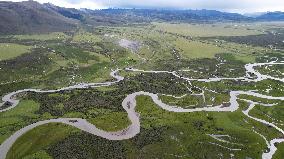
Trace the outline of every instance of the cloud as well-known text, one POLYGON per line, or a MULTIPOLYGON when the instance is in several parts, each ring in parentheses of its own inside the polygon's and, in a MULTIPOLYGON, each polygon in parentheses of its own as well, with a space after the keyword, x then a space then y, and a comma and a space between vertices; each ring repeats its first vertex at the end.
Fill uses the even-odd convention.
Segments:
MULTIPOLYGON (((284 11, 284 1, 276 0, 55 0, 57 1, 51 0, 36 0, 41 3, 45 3, 49 2, 59 6, 69 7, 76 8, 85 8, 94 9, 114 7, 117 8, 169 8, 190 9, 214 9, 223 11, 240 12, 251 12, 274 11, 284 11)), ((19 0, 12 0, 15 1, 21 1, 19 0)))
MULTIPOLYGON (((69 8, 76 8, 78 9, 83 8, 94 9, 98 9, 109 8, 104 4, 103 4, 101 0, 68 0, 55 0, 57 1, 51 0, 33 0, 41 3, 51 3, 58 6, 69 8)), ((15 2, 26 1, 28 0, 0 0, 1 1, 11 1, 15 2)))

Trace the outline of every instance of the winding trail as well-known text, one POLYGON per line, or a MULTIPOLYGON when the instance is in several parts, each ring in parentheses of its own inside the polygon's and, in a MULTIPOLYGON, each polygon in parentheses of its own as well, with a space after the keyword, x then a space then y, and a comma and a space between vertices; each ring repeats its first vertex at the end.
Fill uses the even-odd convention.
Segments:
MULTIPOLYGON (((240 95, 248 95, 265 99, 280 100, 284 101, 284 97, 275 97, 261 94, 250 91, 230 91, 230 106, 226 107, 220 106, 187 109, 176 106, 172 106, 164 103, 160 100, 158 94, 140 91, 130 94, 123 100, 122 105, 128 115, 129 120, 131 121, 131 125, 121 131, 115 132, 109 132, 96 128, 97 127, 84 119, 76 118, 59 118, 36 122, 19 130, 3 142, 0 146, 0 159, 5 159, 6 156, 9 150, 19 137, 35 127, 49 123, 63 123, 77 128, 83 131, 111 140, 123 140, 132 138, 140 132, 140 126, 139 113, 135 112, 136 102, 136 97, 142 95, 150 96, 156 105, 165 110, 173 112, 194 112, 203 111, 226 112, 231 112, 235 111, 239 108, 238 97, 240 95)), ((269 62, 271 63, 258 63, 245 65, 247 76, 246 77, 232 78, 220 78, 198 79, 192 79, 178 75, 177 72, 161 71, 147 71, 128 68, 125 70, 129 71, 151 73, 169 73, 179 78, 189 81, 195 81, 208 82, 226 80, 242 80, 255 82, 267 79, 271 79, 284 82, 284 79, 275 78, 267 75, 263 75, 254 69, 254 67, 266 65, 273 65, 284 64, 284 63, 269 62), (257 76, 253 80, 250 74, 257 76)), ((20 100, 15 99, 15 95, 24 92, 51 93, 57 92, 65 90, 81 89, 93 87, 109 86, 121 81, 125 78, 118 75, 119 69, 117 69, 110 74, 116 81, 101 83, 84 83, 59 89, 55 90, 26 89, 13 92, 6 95, 2 98, 3 103, 0 104, 0 108, 8 101, 11 105, 10 107, 0 110, 0 113, 10 110, 17 106, 20 100)), ((248 117, 260 122, 271 126, 275 128, 284 135, 284 131, 275 125, 264 120, 255 118, 249 115, 249 111, 258 103, 250 101, 246 101, 251 104, 248 109, 242 112, 248 117)), ((269 144, 270 151, 267 153, 263 153, 262 158, 265 159, 271 159, 276 150, 275 143, 284 142, 284 139, 273 139, 269 144)), ((266 106, 274 106, 272 105, 263 105, 266 106)), ((181 96, 176 98, 182 98, 181 96)))

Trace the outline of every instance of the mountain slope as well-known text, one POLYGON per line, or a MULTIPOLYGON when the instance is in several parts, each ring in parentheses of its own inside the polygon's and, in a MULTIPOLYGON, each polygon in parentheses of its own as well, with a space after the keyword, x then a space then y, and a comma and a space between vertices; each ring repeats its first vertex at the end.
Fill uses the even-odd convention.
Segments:
POLYGON ((135 17, 140 17, 138 18, 143 19, 146 21, 160 20, 161 21, 171 21, 190 22, 194 22, 215 21, 245 21, 251 19, 249 18, 239 14, 232 13, 228 13, 212 10, 173 10, 151 9, 105 9, 103 10, 99 10, 93 11, 92 15, 97 15, 114 16, 118 16, 126 18, 135 17))
POLYGON ((80 9, 80 10, 69 8, 58 7, 50 3, 42 4, 29 0, 31 1, 17 2, 0 2, 0 34, 11 34, 34 33, 38 33, 60 31, 68 31, 76 28, 77 24, 82 24, 86 26, 106 26, 125 25, 139 23, 147 23, 155 21, 172 22, 207 22, 223 22, 260 21, 284 21, 284 12, 271 12, 255 17, 249 17, 235 13, 229 13, 212 10, 174 10, 152 9, 108 9, 96 10, 80 9))
POLYGON ((76 21, 73 19, 67 18, 48 8, 41 4, 34 1, 26 1, 24 2, 0 2, 0 34, 9 34, 32 33, 44 32, 61 31, 66 31, 76 27, 76 21))
POLYGON ((56 6, 50 3, 44 3, 46 4, 42 4, 46 7, 60 14, 65 17, 74 19, 81 20, 83 19, 83 13, 79 10, 72 8, 65 8, 56 6))
POLYGON ((284 21, 284 12, 269 12, 260 16, 256 17, 257 20, 268 21, 284 21))

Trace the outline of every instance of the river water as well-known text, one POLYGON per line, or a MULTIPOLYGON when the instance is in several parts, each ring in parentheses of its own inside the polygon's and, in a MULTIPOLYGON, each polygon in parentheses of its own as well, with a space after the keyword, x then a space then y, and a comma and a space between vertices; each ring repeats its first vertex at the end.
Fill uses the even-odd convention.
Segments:
MULTIPOLYGON (((131 124, 126 128, 117 132, 109 132, 96 128, 97 127, 84 119, 76 118, 60 118, 36 122, 17 131, 0 145, 0 159, 5 159, 6 156, 9 150, 19 137, 30 130, 38 126, 50 123, 63 123, 77 128, 83 131, 111 140, 123 140, 132 138, 140 132, 140 126, 139 113, 135 112, 136 102, 136 96, 145 95, 151 97, 154 103, 159 107, 165 110, 173 112, 196 112, 200 111, 229 112, 235 111, 239 108, 238 97, 240 95, 248 95, 265 99, 278 100, 284 100, 284 97, 276 97, 260 94, 253 91, 230 91, 230 106, 226 107, 220 106, 187 109, 176 106, 172 106, 164 103, 160 100, 158 94, 140 91, 130 94, 123 100, 122 105, 127 114, 131 124)), ((284 83, 284 79, 277 78, 266 75, 261 75, 254 67, 268 65, 279 65, 284 63, 268 62, 270 63, 257 63, 245 65, 246 73, 246 77, 228 78, 220 78, 198 79, 192 79, 178 75, 175 71, 171 72, 167 71, 148 71, 129 68, 125 69, 128 71, 150 73, 168 73, 185 80, 189 81, 211 82, 225 80, 240 80, 252 82, 256 82, 267 79, 277 80, 284 83), (255 75, 255 78, 250 77, 250 74, 255 75)), ((15 95, 24 92, 51 93, 58 92, 64 90, 82 89, 92 87, 110 86, 125 79, 123 77, 118 75, 119 69, 111 71, 110 75, 117 80, 112 82, 98 83, 83 83, 55 90, 27 89, 19 90, 5 95, 2 99, 3 103, 0 104, 0 108, 5 102, 9 102, 12 106, 0 110, 0 113, 11 110, 19 104, 19 100, 15 98, 15 95)), ((248 109, 242 112, 248 117, 264 124, 272 126, 284 135, 284 131, 272 123, 250 116, 249 111, 253 109, 256 104, 259 104, 265 106, 274 106, 254 102, 252 101, 246 100, 250 105, 248 109)), ((270 151, 262 155, 262 159, 271 159, 273 155, 277 150, 275 143, 284 142, 284 139, 274 139, 269 142, 268 147, 270 151)), ((181 96, 176 98, 182 98, 181 96)))

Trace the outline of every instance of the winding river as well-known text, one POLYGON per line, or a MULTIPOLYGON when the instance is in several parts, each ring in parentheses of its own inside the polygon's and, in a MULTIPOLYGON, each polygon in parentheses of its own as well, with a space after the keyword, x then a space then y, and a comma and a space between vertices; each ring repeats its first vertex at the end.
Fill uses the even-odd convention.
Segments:
MULTIPOLYGON (((284 97, 276 97, 260 94, 253 91, 230 91, 230 106, 226 107, 220 106, 187 109, 176 106, 169 105, 164 103, 159 99, 159 95, 157 94, 142 91, 130 94, 123 100, 122 105, 125 111, 127 112, 129 120, 131 121, 131 125, 121 131, 115 132, 109 132, 96 128, 96 126, 81 118, 59 118, 36 122, 17 131, 0 145, 0 159, 5 159, 6 156, 9 150, 19 137, 35 127, 49 123, 63 123, 77 128, 83 131, 111 140, 123 140, 132 138, 140 132, 140 124, 139 113, 135 112, 136 102, 136 96, 145 95, 151 97, 154 103, 162 109, 173 112, 194 112, 203 111, 226 112, 231 112, 235 111, 239 108, 238 97, 240 95, 248 95, 265 99, 278 100, 284 100, 284 97)), ((150 73, 169 73, 179 78, 189 81, 193 81, 208 82, 226 80, 242 80, 251 82, 255 82, 267 79, 277 80, 284 83, 284 79, 272 77, 267 75, 263 75, 256 70, 254 67, 268 65, 282 65, 283 63, 278 63, 274 62, 249 64, 245 65, 246 73, 246 77, 230 78, 220 78, 198 79, 192 79, 180 76, 177 72, 161 71, 148 71, 129 68, 125 69, 128 71, 150 73), (250 76, 252 74, 256 76, 254 78, 250 76)), ((110 86, 125 79, 117 74, 121 71, 118 68, 110 73, 111 76, 116 79, 115 81, 102 83, 84 83, 55 90, 27 89, 19 90, 5 95, 2 99, 3 103, 0 103, 0 107, 9 102, 12 106, 0 110, 0 113, 10 110, 17 106, 20 100, 14 98, 16 95, 23 92, 52 93, 64 90, 82 89, 92 87, 110 86)), ((253 117, 249 115, 249 111, 253 109, 255 105, 272 106, 275 105, 270 105, 253 102, 254 101, 244 100, 250 104, 249 108, 242 112, 248 117, 262 123, 273 127, 284 135, 284 131, 275 125, 264 120, 253 117)), ((268 144, 269 152, 263 153, 262 158, 265 159, 271 159, 273 155, 277 150, 276 143, 284 142, 284 139, 273 139, 268 144)), ((176 98, 182 98, 181 96, 176 98)))

